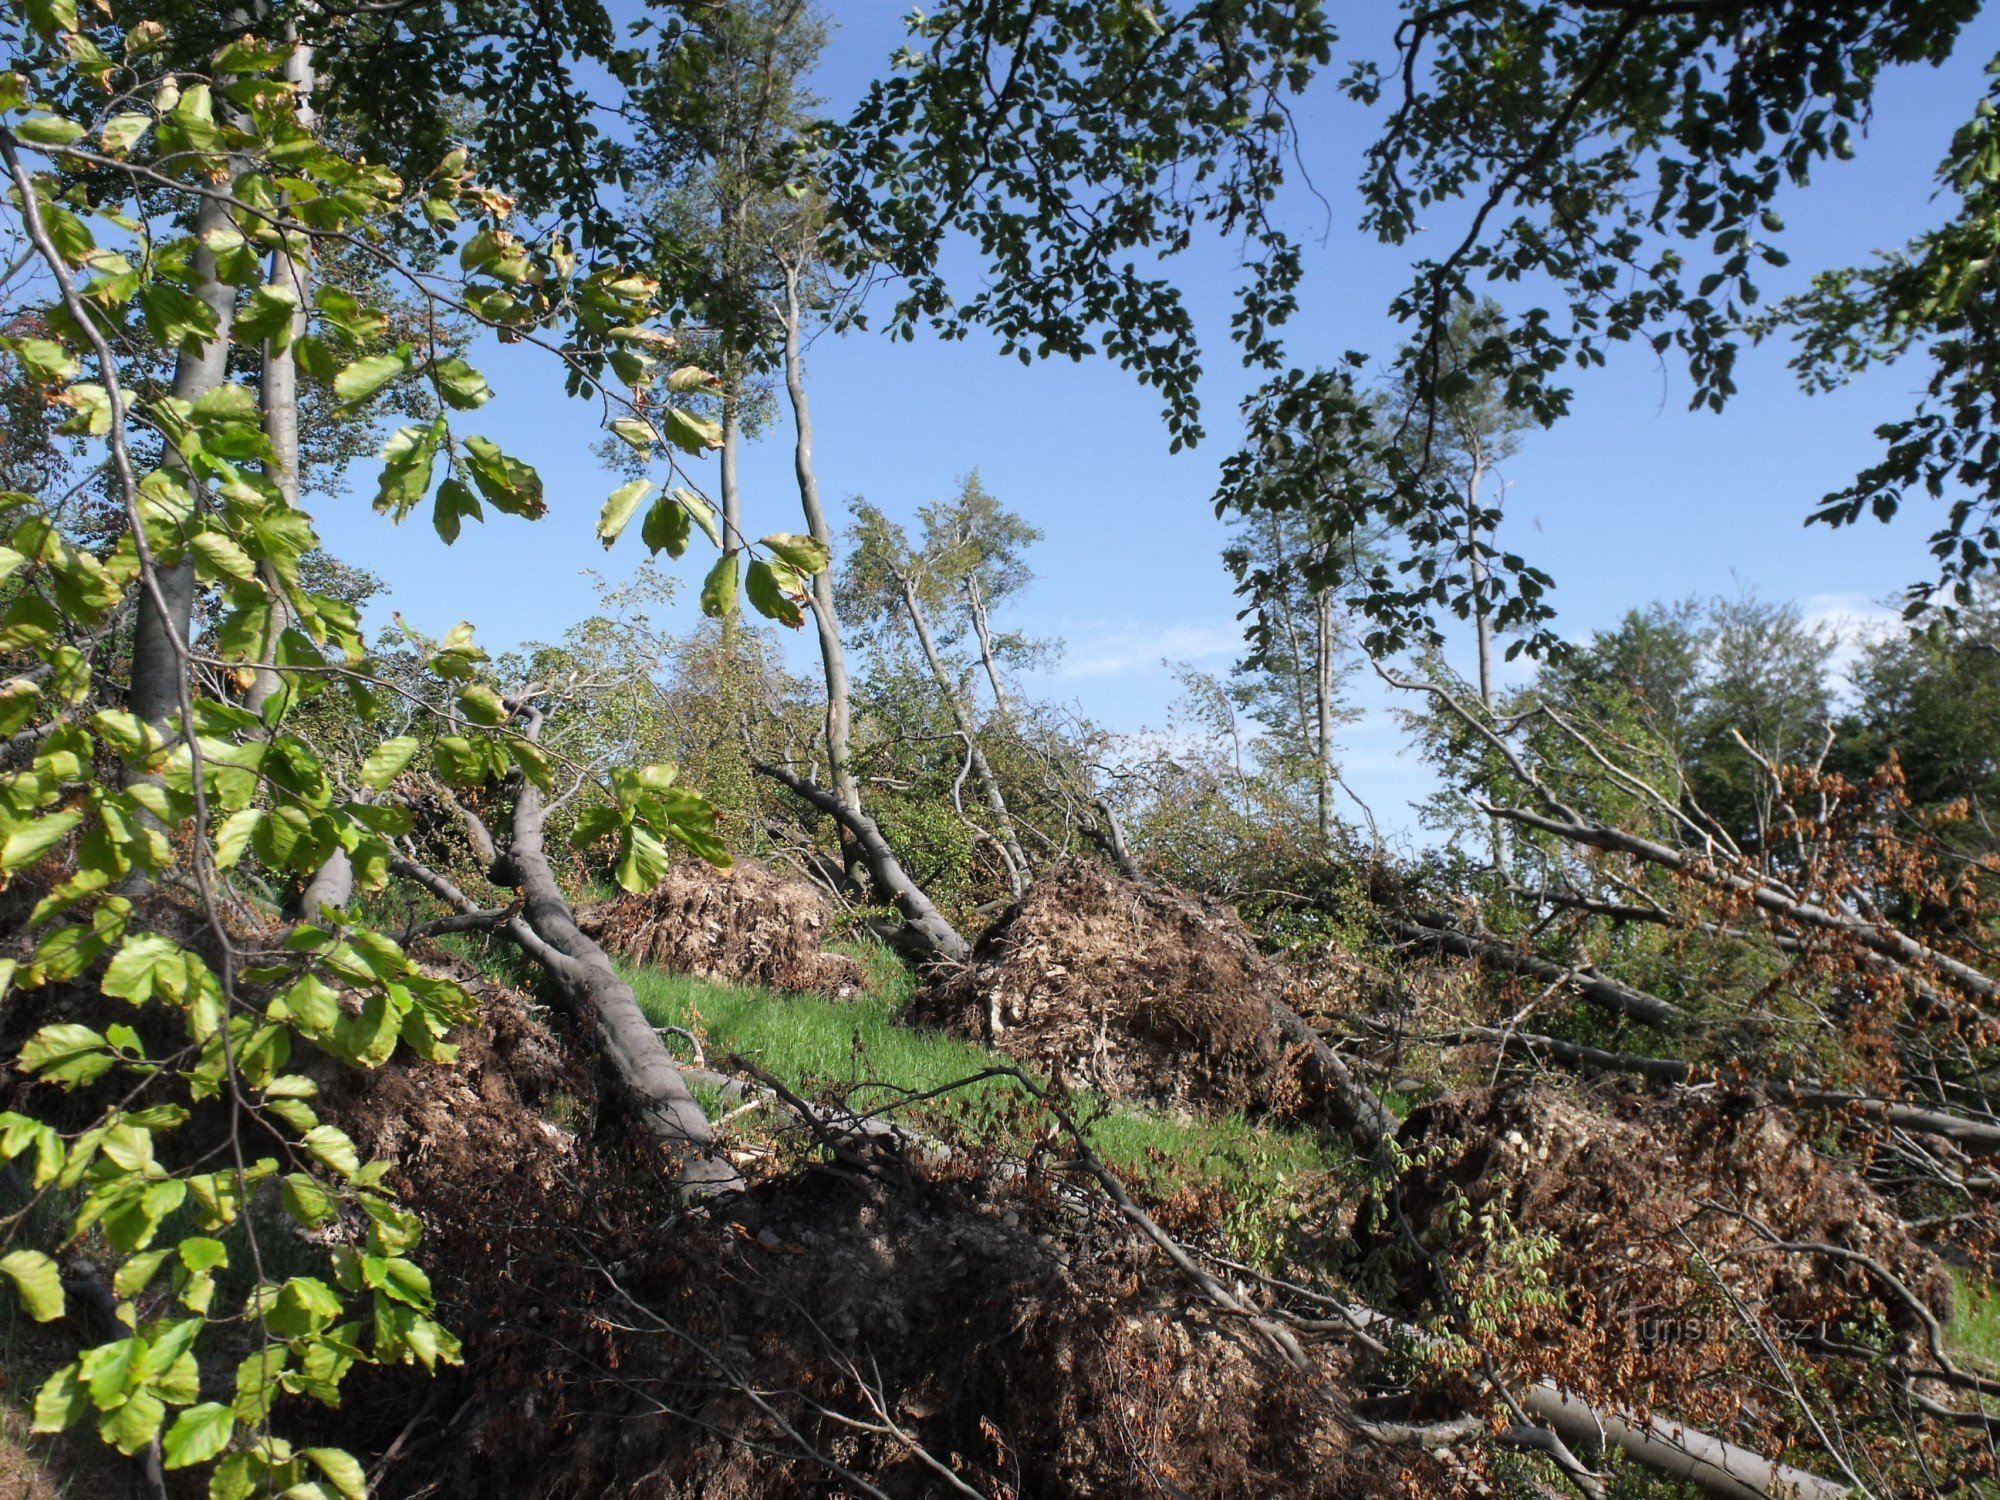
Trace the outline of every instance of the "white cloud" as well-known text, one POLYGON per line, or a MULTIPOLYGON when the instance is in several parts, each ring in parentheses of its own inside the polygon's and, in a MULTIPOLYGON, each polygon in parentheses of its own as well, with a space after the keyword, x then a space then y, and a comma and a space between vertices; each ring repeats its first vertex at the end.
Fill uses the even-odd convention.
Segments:
POLYGON ((1862 646, 1901 626, 1901 616, 1898 610, 1861 593, 1819 593, 1802 600, 1800 607, 1808 626, 1831 629, 1837 643, 1830 666, 1837 679, 1849 685, 1851 670, 1859 662, 1862 646))
POLYGON ((1234 625, 1188 624, 1149 629, 1137 626, 1122 626, 1070 638, 1054 675, 1065 680, 1117 676, 1141 670, 1157 670, 1161 661, 1208 661, 1235 656, 1243 643, 1240 629, 1234 625))

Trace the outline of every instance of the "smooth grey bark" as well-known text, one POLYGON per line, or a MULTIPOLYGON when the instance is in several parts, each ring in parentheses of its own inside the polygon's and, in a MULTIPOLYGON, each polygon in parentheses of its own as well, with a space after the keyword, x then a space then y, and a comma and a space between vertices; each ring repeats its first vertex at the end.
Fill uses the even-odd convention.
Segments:
MULTIPOLYGON (((832 571, 829 567, 812 576, 813 611, 827 693, 825 732, 833 790, 844 806, 858 812, 862 806, 853 770, 851 686, 837 612, 832 571)), ((809 536, 831 551, 833 537, 819 494, 814 457, 814 431, 805 376, 801 321, 802 313, 798 266, 789 262, 783 267, 784 289, 781 318, 783 332, 785 382, 795 424, 794 468, 809 536)), ((842 843, 849 844, 852 835, 842 824, 842 843)))
POLYGON ((1129 850, 1122 821, 1107 799, 1099 796, 1091 803, 1099 821, 1084 825, 1085 835, 1107 855, 1122 875, 1136 883, 1145 884, 1146 878, 1129 850))
POLYGON ((1332 746, 1334 711, 1334 645, 1333 600, 1329 591, 1322 590, 1315 594, 1315 650, 1314 675, 1316 724, 1315 779, 1317 832, 1323 850, 1331 846, 1333 829, 1332 800, 1334 777, 1332 746))
POLYGON ((544 806, 539 789, 524 780, 519 787, 508 849, 495 876, 496 882, 514 884, 522 897, 522 912, 505 930, 543 966, 563 1007, 590 1033, 594 1047, 648 1140, 661 1152, 677 1158, 684 1188, 710 1192, 740 1183, 735 1167, 717 1153, 713 1128, 669 1052, 603 949, 580 930, 544 851, 544 806))
POLYGON ((1003 720, 1012 717, 1012 707, 999 672, 991 635, 988 613, 976 573, 968 573, 963 584, 982 662, 994 697, 996 709, 1003 720))
MULTIPOLYGON (((308 246, 282 246, 272 253, 269 284, 290 290, 298 301, 284 349, 267 340, 263 350, 260 395, 264 429, 277 457, 269 475, 290 507, 300 505, 302 476, 300 452, 299 393, 296 341, 308 331, 312 281, 308 246)), ((260 715, 271 697, 282 690, 285 682, 275 663, 282 635, 291 623, 290 608, 276 570, 266 563, 258 568, 270 613, 254 676, 245 693, 244 706, 260 715)), ((295 87, 301 121, 312 120, 311 100, 315 81, 312 48, 296 44, 285 68, 285 78, 295 87)))
POLYGON ((887 895, 904 920, 898 941, 919 964, 961 964, 970 953, 970 946, 904 870, 877 824, 863 811, 845 806, 837 796, 785 767, 765 762, 753 762, 751 769, 782 784, 806 802, 840 822, 853 837, 877 889, 887 895))
POLYGON ((1437 924, 1391 918, 1384 921, 1385 928, 1403 941, 1474 959, 1547 984, 1569 984, 1588 1002, 1643 1024, 1666 1025, 1678 1019, 1682 1012, 1672 1002, 1636 989, 1586 967, 1581 969, 1528 954, 1505 942, 1437 924))
MULTIPOLYGON (((1497 710, 1493 658, 1493 632, 1489 568, 1480 550, 1476 522, 1487 466, 1484 445, 1473 443, 1472 467, 1467 486, 1468 543, 1471 549, 1469 568, 1472 586, 1476 642, 1478 683, 1481 705, 1490 719, 1497 710)), ((1506 870, 1506 833, 1503 821, 1495 816, 1488 816, 1492 868, 1496 873, 1506 870)))
MULTIPOLYGON (((1630 1460, 1660 1474, 1689 1481, 1725 1500, 1847 1500, 1854 1492, 1850 1486, 1777 1461, 1657 1413, 1647 1417, 1591 1402, 1546 1378, 1518 1394, 1521 1409, 1570 1446, 1584 1450, 1615 1449, 1630 1460)), ((1358 1333, 1373 1337, 1376 1333, 1420 1347, 1436 1346, 1439 1337, 1363 1304, 1336 1304, 1343 1322, 1358 1333)))
POLYGON ((353 894, 353 868, 345 849, 336 847, 311 878, 300 895, 299 912, 303 920, 316 923, 322 906, 339 910, 345 908, 353 894))
POLYGON ((997 824, 997 836, 1007 864, 1010 888, 1015 898, 1023 894, 1030 865, 1021 844, 997 780, 979 744, 971 716, 938 651, 910 574, 896 573, 903 603, 932 674, 967 747, 969 760, 987 806, 997 824))
MULTIPOLYGON (((163 617, 150 594, 142 593, 136 619, 127 707, 143 722, 156 728, 165 726, 179 710, 184 673, 184 654, 189 642, 196 585, 193 557, 159 569, 155 577, 167 614, 163 617)), ((218 280, 214 257, 203 242, 204 235, 233 228, 227 207, 211 196, 201 198, 194 226, 196 245, 191 264, 195 275, 194 293, 216 316, 216 337, 192 350, 184 346, 177 355, 171 391, 174 398, 191 403, 221 385, 227 377, 230 332, 235 310, 235 289, 218 280)))

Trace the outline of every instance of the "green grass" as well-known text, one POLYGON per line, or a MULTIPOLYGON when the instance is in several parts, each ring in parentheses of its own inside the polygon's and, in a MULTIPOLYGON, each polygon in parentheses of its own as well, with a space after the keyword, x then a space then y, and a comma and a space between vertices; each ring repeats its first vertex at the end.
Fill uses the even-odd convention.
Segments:
MULTIPOLYGON (((698 1030, 712 1064, 720 1066, 732 1054, 750 1058, 795 1089, 847 1089, 852 1106, 865 1109, 890 1104, 898 1091, 925 1092, 966 1078, 1007 1059, 960 1038, 896 1023, 912 989, 909 973, 895 958, 878 948, 857 944, 847 948, 870 969, 874 992, 844 1001, 706 981, 682 974, 620 966, 653 1024, 698 1030)), ((1151 1195, 1163 1199, 1181 1188, 1222 1187, 1260 1220, 1266 1207, 1283 1216, 1283 1204, 1300 1185, 1326 1178, 1347 1160, 1330 1142, 1312 1132, 1258 1126, 1238 1115, 1183 1119, 1151 1111, 1107 1107, 1092 1098, 1076 1103, 1095 1150, 1106 1162, 1145 1179, 1151 1195)), ((991 1079, 898 1113, 915 1127, 961 1129, 1004 1149, 1022 1149, 1043 1119, 1013 1079, 991 1079)), ((1267 1237, 1271 1224, 1243 1224, 1254 1240, 1267 1237)))
POLYGON ((1947 1330, 1947 1341, 1953 1353, 1992 1372, 2000 1373, 2000 1290, 1955 1271, 1954 1316, 1947 1330))

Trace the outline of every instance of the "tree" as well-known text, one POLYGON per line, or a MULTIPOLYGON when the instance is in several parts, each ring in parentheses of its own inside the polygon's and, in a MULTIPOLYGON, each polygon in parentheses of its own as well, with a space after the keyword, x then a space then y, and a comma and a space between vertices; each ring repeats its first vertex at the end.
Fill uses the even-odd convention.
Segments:
MULTIPOLYGON (((527 242, 463 147, 440 153, 405 180, 337 143, 384 123, 354 107, 355 45, 395 52, 374 12, 307 33, 282 17, 219 46, 142 17, 84 21, 72 7, 30 7, 0 20, 16 70, 0 76, 0 155, 13 190, 7 223, 41 278, 13 293, 54 299, 6 309, 7 350, 108 493, 115 524, 78 527, 61 491, 7 492, 0 648, 9 655, 0 871, 44 893, 13 932, 0 983, 50 1003, 95 990, 138 1006, 140 1027, 49 1020, 15 1059, 22 1074, 81 1096, 91 1114, 9 1112, 0 1152, 29 1166, 32 1201, 0 1218, 1 1267, 38 1320, 63 1312, 59 1268, 27 1239, 54 1193, 70 1194, 69 1230, 103 1234, 118 1297, 170 1275, 179 1303, 161 1318, 120 1325, 42 1387, 36 1426, 57 1431, 90 1417, 107 1443, 171 1468, 215 1463, 217 1493, 362 1486, 360 1465, 336 1448, 295 1449, 271 1433, 271 1403, 282 1390, 332 1403, 354 1364, 456 1360, 414 1250, 422 1230, 342 1132, 316 1115, 311 1078, 286 1068, 295 1046, 374 1067, 403 1045, 430 1059, 450 1056, 446 1033, 474 1008, 461 986, 423 971, 353 898, 399 878, 435 895, 451 914, 416 931, 493 930, 523 949, 592 1039, 637 1132, 693 1191, 734 1179, 699 1106, 606 955, 578 931, 546 853, 547 794, 563 754, 541 736, 562 684, 501 679, 466 625, 378 660, 359 637, 353 581, 319 563, 303 497, 299 410, 309 389, 347 415, 372 414, 418 379, 432 399, 385 443, 375 507, 395 521, 424 506, 446 541, 486 507, 532 521, 545 511, 540 476, 474 427, 490 385, 449 343, 388 342, 389 312, 308 268, 338 250, 491 331, 546 350, 636 446, 713 446, 652 389, 672 336, 656 327, 658 283, 570 246, 600 230, 587 203, 572 230, 527 242), (241 1307, 215 1305, 224 1225, 259 1231, 247 1208, 259 1182, 282 1180, 284 1212, 309 1229, 346 1214, 364 1238, 336 1252, 328 1274, 259 1283, 241 1307), (499 838, 464 799, 445 798, 447 827, 518 900, 484 908, 420 859, 418 780, 483 793, 509 814, 499 838), (227 1321, 257 1344, 232 1405, 200 1400, 194 1346, 227 1321), (174 1143, 194 1104, 220 1109, 271 1154, 188 1159, 174 1143), (259 892, 302 882, 299 911, 281 926, 259 892), (398 249, 424 240, 456 251, 457 276, 398 249), (344 735, 322 746, 313 731, 342 698, 344 735), (154 1248, 183 1203, 194 1231, 154 1248), (373 1311, 365 1323, 341 1322, 352 1298, 373 1311), (116 669, 131 629, 130 694, 116 669)), ((573 834, 582 847, 612 840, 619 882, 642 890, 663 872, 669 842, 720 861, 712 808, 664 767, 585 763, 564 768, 603 789, 573 834)), ((705 507, 694 491, 637 480, 613 492, 598 525, 609 544, 637 517, 651 550, 680 554, 705 507)), ((494 160, 553 192, 579 184, 535 152, 576 147, 573 133, 558 148, 516 138, 494 160)), ((786 576, 804 585, 797 556, 752 562, 752 604, 782 617, 786 576)), ((519 38, 473 50, 490 63, 519 38)), ((505 135, 507 106, 481 122, 505 135)))
MULTIPOLYGON (((1319 6, 1187 4, 1004 8, 952 3, 925 11, 896 74, 873 85, 839 139, 832 173, 842 211, 864 243, 907 279, 901 323, 985 324, 1019 354, 1110 352, 1163 392, 1176 441, 1199 436, 1194 377, 1203 354, 1176 286, 1140 272, 1136 249, 1170 260, 1207 224, 1248 248, 1232 333, 1252 367, 1270 373, 1246 410, 1250 443, 1226 465, 1218 503, 1248 512, 1280 503, 1312 513, 1327 536, 1390 535, 1401 553, 1368 575, 1361 596, 1377 652, 1434 638, 1437 611, 1490 609, 1495 630, 1519 629, 1522 649, 1553 649, 1547 577, 1514 552, 1487 558, 1460 489, 1439 477, 1356 377, 1362 354, 1329 369, 1287 368, 1278 331, 1296 311, 1299 251, 1272 214, 1289 161, 1294 103, 1332 63, 1338 38, 1319 6), (953 229, 979 245, 984 281, 954 301, 942 251, 953 229), (1303 436, 1275 471, 1263 463, 1269 436, 1289 429, 1303 436)), ((1353 57, 1335 85, 1382 116, 1364 163, 1362 229, 1399 246, 1442 213, 1463 206, 1464 231, 1415 265, 1389 310, 1410 329, 1394 367, 1430 430, 1470 375, 1495 382, 1510 413, 1546 426, 1570 408, 1569 370, 1600 365, 1615 345, 1643 340, 1685 369, 1694 407, 1720 407, 1734 391, 1735 354, 1759 299, 1758 268, 1784 263, 1776 199, 1849 153, 1883 76, 1950 56, 1980 5, 1974 0, 1925 5, 1522 0, 1480 6, 1411 0, 1387 58, 1353 57), (1545 286, 1545 305, 1511 306, 1462 368, 1451 357, 1453 320, 1486 289, 1545 286)), ((1983 280, 1975 275, 1991 128, 1986 112, 1961 137, 1948 169, 1967 207, 1962 219, 1879 272, 1892 297, 1869 296, 1875 281, 1835 282, 1799 318, 1828 332, 1813 370, 1921 351, 1939 375, 1934 402, 1961 401, 1983 423, 1983 280)), ((1970 486, 1937 543, 1972 568, 1985 553, 1964 530, 1987 503, 1983 440, 1957 445, 1950 417, 1931 411, 1892 439, 1890 470, 1825 509, 1842 520, 1922 479, 1970 486)))
POLYGON ((997 662, 1000 654, 1018 654, 1025 647, 1017 640, 992 635, 987 609, 1025 585, 1030 575, 1020 553, 1041 534, 1001 507, 974 473, 967 475, 953 501, 928 503, 919 510, 924 540, 914 548, 901 527, 864 501, 853 502, 853 542, 840 579, 856 618, 871 631, 913 639, 949 712, 994 824, 990 834, 1002 855, 1010 889, 1021 895, 1032 867, 1018 835, 1001 786, 982 747, 967 685, 943 654, 954 640, 933 630, 933 617, 951 608, 954 597, 964 598, 982 661, 1002 712, 1006 704, 997 662))
POLYGON ((1991 584, 1976 589, 1971 606, 1961 607, 1955 620, 1918 636, 1888 631, 1863 644, 1853 672, 1853 703, 1841 720, 1831 764, 1857 780, 1895 756, 1914 806, 1935 816, 1962 805, 1966 818, 1944 830, 1962 856, 1978 858, 1996 847, 1992 818, 2000 800, 2000 621, 1991 584))
POLYGON ((634 101, 644 126, 647 217, 657 226, 655 256, 664 265, 682 265, 689 316, 707 329, 716 358, 721 412, 719 481, 725 553, 742 546, 739 461, 750 382, 770 363, 775 342, 770 309, 783 274, 771 250, 774 240, 794 238, 788 224, 797 211, 791 196, 818 102, 801 85, 824 45, 824 29, 805 0, 757 0, 717 7, 686 32, 668 61, 634 101))
POLYGON ((1235 541, 1224 557, 1255 602, 1256 617, 1248 652, 1237 668, 1230 696, 1268 731, 1258 757, 1274 775, 1302 774, 1312 787, 1313 819, 1321 847, 1331 849, 1335 837, 1334 792, 1340 782, 1335 732, 1358 715, 1341 702, 1342 684, 1355 667, 1346 613, 1333 586, 1305 583, 1306 559, 1314 543, 1305 521, 1294 513, 1271 511, 1238 523, 1235 541))

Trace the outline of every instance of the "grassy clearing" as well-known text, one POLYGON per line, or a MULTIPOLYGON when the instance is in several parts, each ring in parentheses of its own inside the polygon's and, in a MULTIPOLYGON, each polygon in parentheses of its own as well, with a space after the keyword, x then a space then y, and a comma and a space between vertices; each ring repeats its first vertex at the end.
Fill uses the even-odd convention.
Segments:
POLYGON ((1975 1281, 1954 1270, 1954 1316, 1947 1330, 1947 1341, 1953 1353, 1990 1371, 2000 1373, 2000 1290, 1991 1285, 1975 1281))
MULTIPOLYGON (((877 987, 872 994, 845 1001, 714 983, 665 971, 624 968, 642 1008, 656 1025, 694 1029, 716 1063, 734 1053, 751 1059, 797 1089, 851 1089, 850 1102, 861 1109, 890 1104, 899 1089, 923 1093, 968 1077, 1005 1059, 958 1038, 895 1024, 911 990, 911 976, 895 958, 879 949, 857 945, 848 949, 868 967, 877 987)), ((1280 1228, 1271 1215, 1291 1221, 1284 1204, 1297 1201, 1298 1188, 1325 1184, 1347 1159, 1314 1132, 1260 1127, 1238 1116, 1185 1120, 1149 1111, 1108 1108, 1087 1098, 1078 1105, 1095 1150, 1108 1162, 1144 1179, 1155 1200, 1183 1191, 1222 1191, 1239 1201, 1243 1248, 1255 1249, 1280 1228)), ((989 1079, 902 1113, 915 1125, 962 1130, 1005 1149, 1025 1149, 1040 1120, 1012 1079, 989 1079)))

